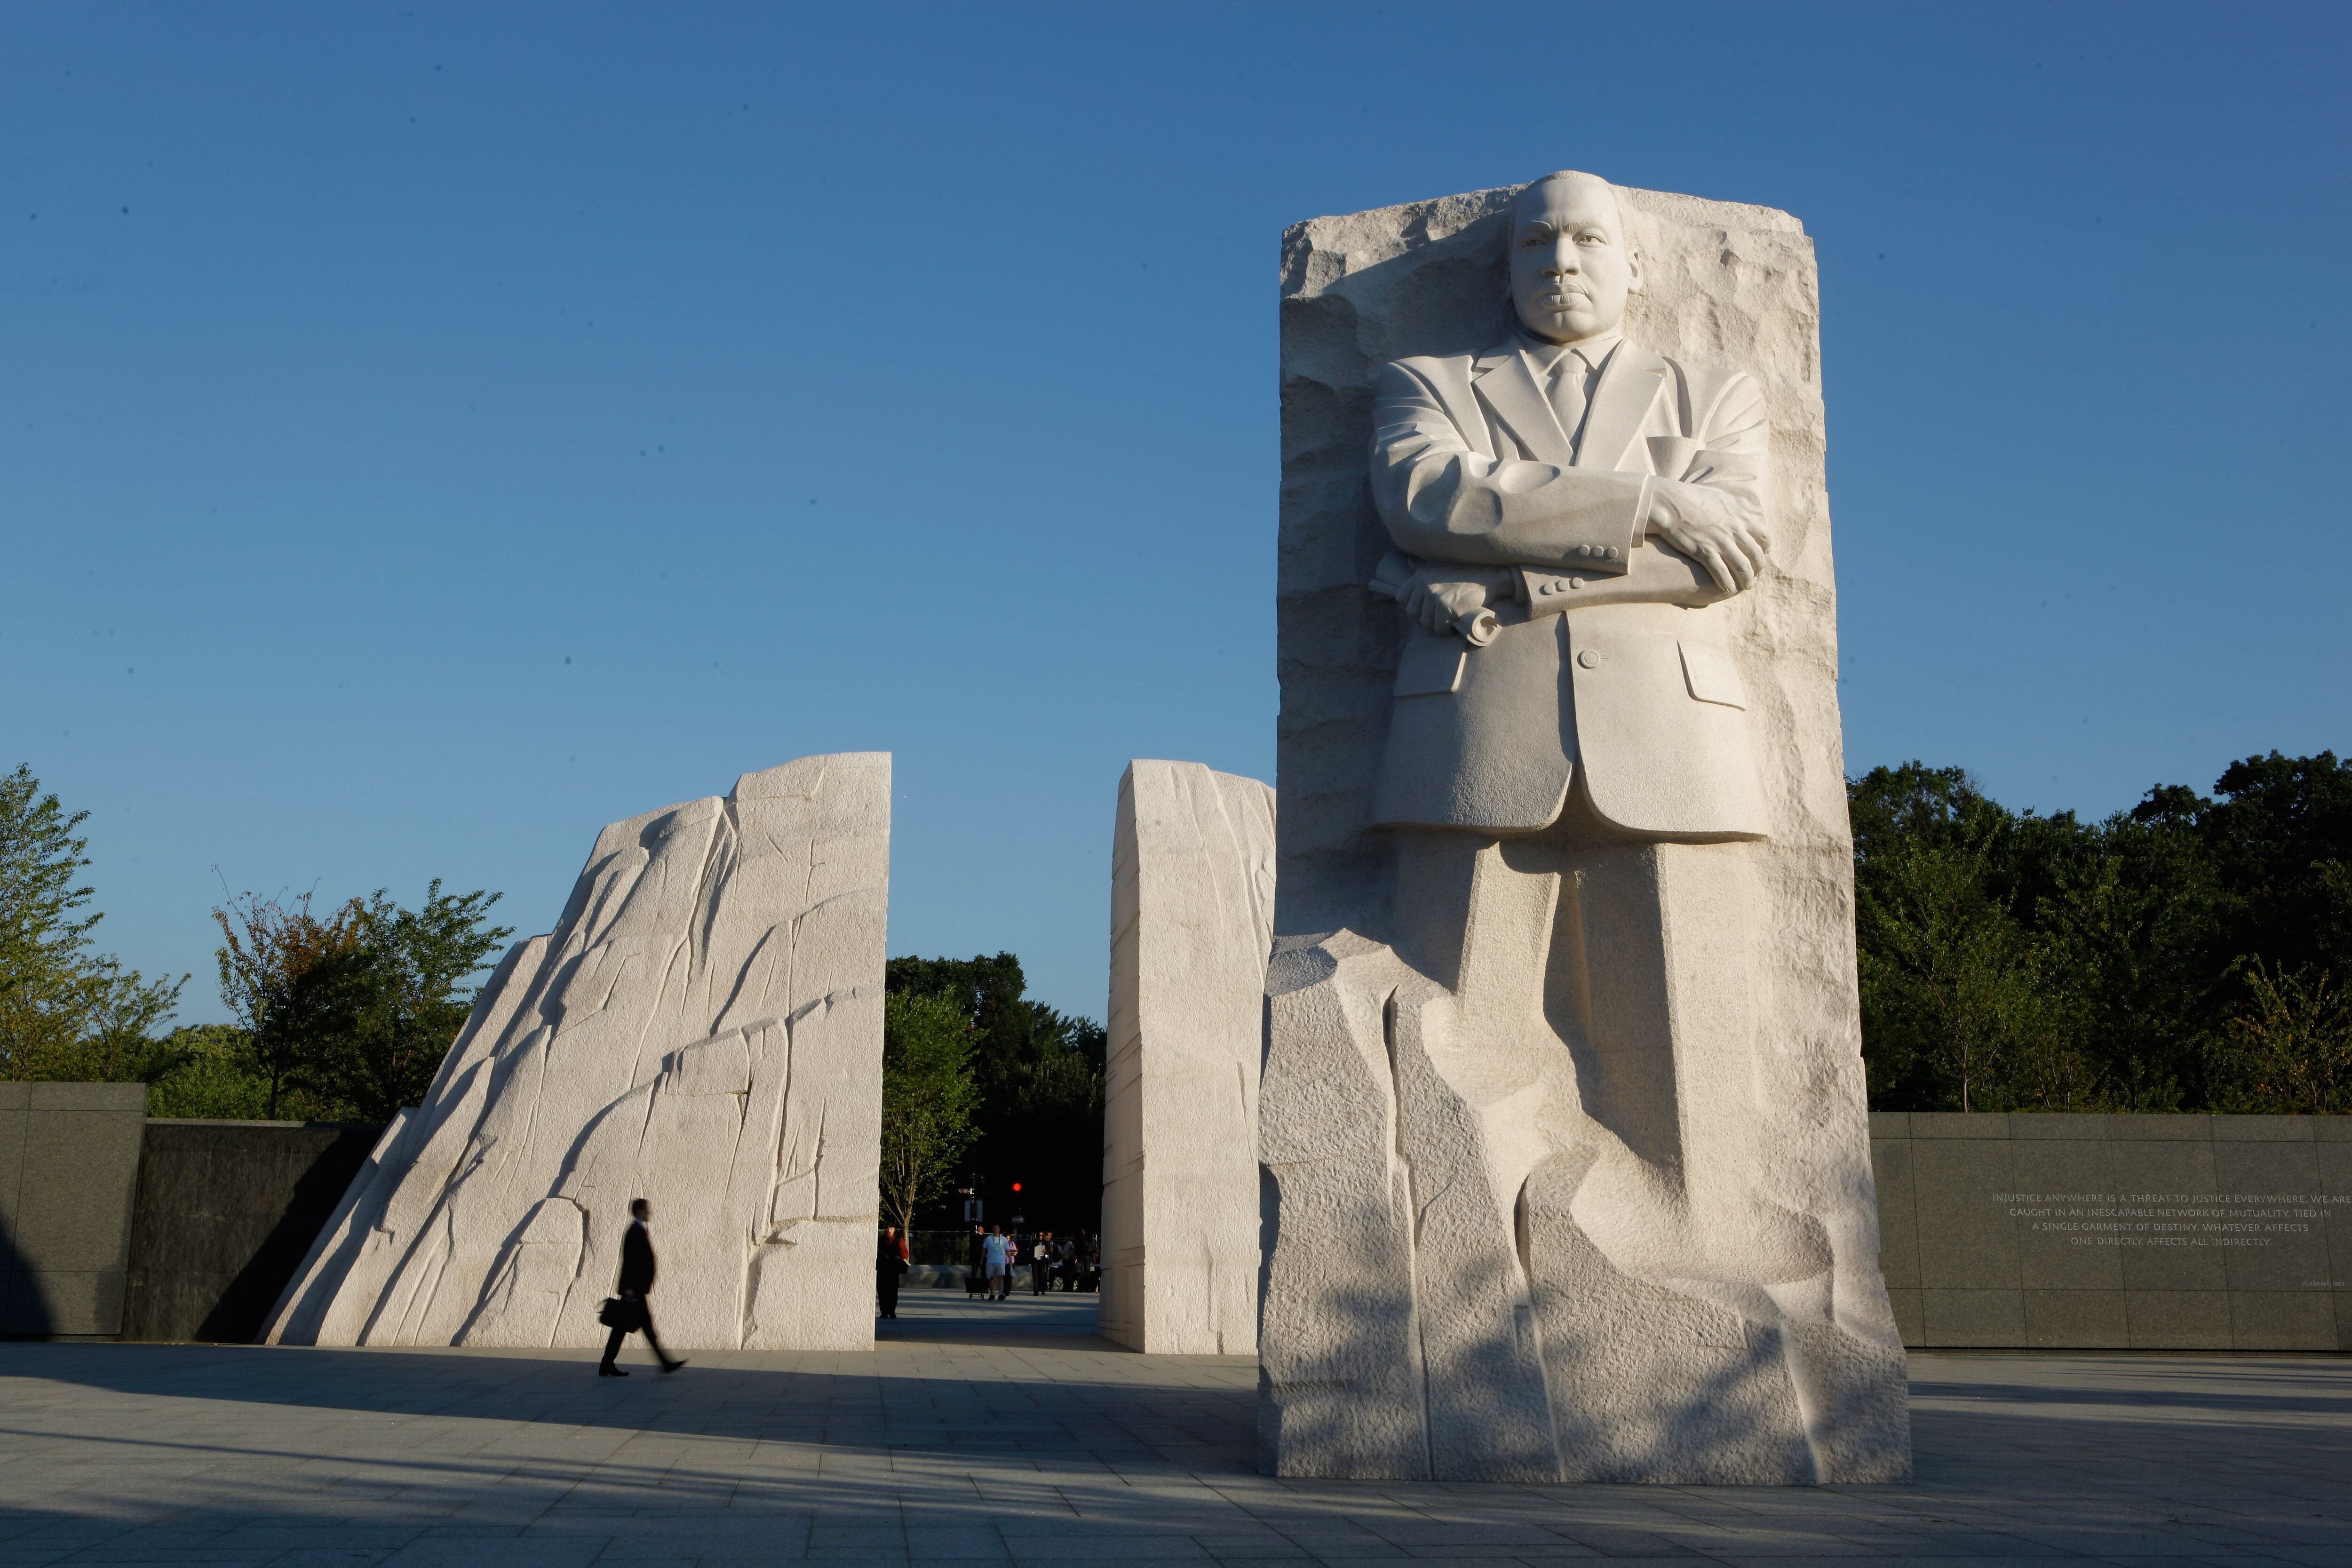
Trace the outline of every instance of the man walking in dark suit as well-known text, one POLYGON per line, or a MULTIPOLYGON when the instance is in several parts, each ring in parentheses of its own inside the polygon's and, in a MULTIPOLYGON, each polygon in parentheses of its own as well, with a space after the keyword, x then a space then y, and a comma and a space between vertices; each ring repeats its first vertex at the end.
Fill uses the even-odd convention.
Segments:
POLYGON ((641 1330, 666 1373, 673 1373, 687 1363, 683 1358, 669 1359, 660 1345, 646 1302, 656 1274, 656 1263, 649 1235, 650 1203, 640 1197, 631 1202, 632 1221, 622 1237, 622 1257, 616 1289, 621 1302, 634 1306, 635 1324, 628 1326, 628 1317, 612 1325, 599 1370, 602 1376, 629 1376, 615 1365, 615 1358, 628 1331, 641 1330))

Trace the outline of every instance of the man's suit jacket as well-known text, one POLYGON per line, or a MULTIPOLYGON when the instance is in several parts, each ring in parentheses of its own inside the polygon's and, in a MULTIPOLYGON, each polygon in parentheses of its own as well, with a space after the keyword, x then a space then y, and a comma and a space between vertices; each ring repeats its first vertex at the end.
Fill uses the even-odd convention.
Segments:
POLYGON ((1397 546, 1421 560, 1515 568, 1520 600, 1502 608, 1503 631, 1485 648, 1413 629, 1403 653, 1374 810, 1375 825, 1527 833, 1558 818, 1580 763, 1590 799, 1603 819, 1650 837, 1698 840, 1764 837, 1769 832, 1745 711, 1748 700, 1712 605, 1728 595, 1692 562, 1642 534, 1658 478, 1704 482, 1762 521, 1769 439, 1760 387, 1747 374, 1676 363, 1621 342, 1592 386, 1580 437, 1564 429, 1515 341, 1482 354, 1408 359, 1382 367, 1370 457, 1373 500, 1397 546))
POLYGON ((622 1238, 621 1259, 617 1286, 619 1291, 649 1294, 656 1278, 656 1265, 646 1226, 634 1218, 625 1228, 622 1238))

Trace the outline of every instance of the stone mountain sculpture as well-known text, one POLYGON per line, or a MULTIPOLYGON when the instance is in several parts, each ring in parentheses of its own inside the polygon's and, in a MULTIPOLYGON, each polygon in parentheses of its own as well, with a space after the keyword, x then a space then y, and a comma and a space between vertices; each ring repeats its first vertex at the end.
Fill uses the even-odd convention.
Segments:
POLYGON ((1261 1104, 1265 1258, 1260 1339, 1264 1463, 1283 1475, 1746 1483, 1895 1480, 1909 1474, 1905 1361, 1879 1274, 1856 1010, 1811 254, 1795 221, 1768 210, 1626 190, 1568 173, 1528 185, 1299 225, 1285 237, 1279 875, 1261 1104))

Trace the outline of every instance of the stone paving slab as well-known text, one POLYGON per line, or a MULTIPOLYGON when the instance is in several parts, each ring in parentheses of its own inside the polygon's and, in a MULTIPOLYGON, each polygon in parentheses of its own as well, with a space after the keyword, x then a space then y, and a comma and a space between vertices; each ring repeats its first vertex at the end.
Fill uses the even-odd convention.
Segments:
POLYGON ((2290 1563, 2352 1568, 2352 1358, 2320 1356, 1912 1355, 1917 1484, 1906 1488, 1721 1489, 1282 1481, 1253 1472, 1255 1365, 1249 1359, 1136 1355, 1093 1335, 1093 1299, 1025 1298, 988 1305, 914 1293, 872 1354, 730 1352, 699 1356, 677 1376, 601 1380, 576 1352, 0 1343, 0 1568, 60 1563, 541 1567, 703 1563, 1553 1563, 1615 1558, 1772 1567, 1818 1561, 1924 1565, 2290 1563))

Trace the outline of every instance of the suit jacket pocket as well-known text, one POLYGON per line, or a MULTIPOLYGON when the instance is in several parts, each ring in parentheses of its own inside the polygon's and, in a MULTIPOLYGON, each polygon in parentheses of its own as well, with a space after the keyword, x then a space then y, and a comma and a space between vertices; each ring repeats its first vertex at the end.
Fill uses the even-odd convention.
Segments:
POLYGON ((1709 645, 1683 642, 1678 645, 1687 689, 1693 699, 1744 710, 1746 707, 1745 692, 1735 663, 1727 650, 1709 645))
POLYGON ((1643 835, 1696 839, 1768 837, 1770 823, 1759 787, 1749 720, 1735 670, 1721 647, 1692 637, 1689 617, 1707 614, 1659 605, 1627 605, 1568 619, 1578 762, 1595 808, 1605 820, 1643 835))
POLYGON ((1422 635, 1409 639, 1401 657, 1393 694, 1397 697, 1451 694, 1458 689, 1468 650, 1461 637, 1422 635))

